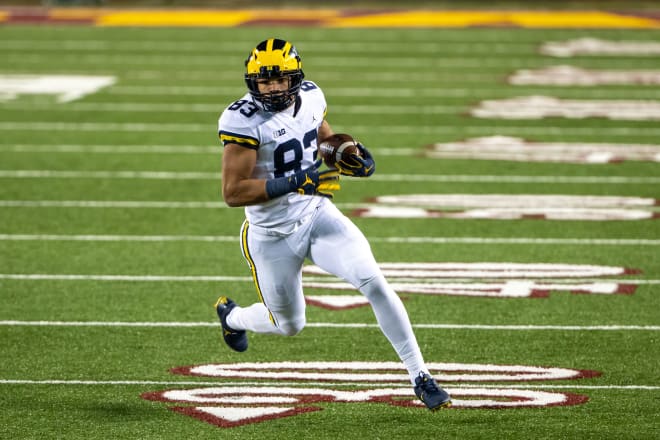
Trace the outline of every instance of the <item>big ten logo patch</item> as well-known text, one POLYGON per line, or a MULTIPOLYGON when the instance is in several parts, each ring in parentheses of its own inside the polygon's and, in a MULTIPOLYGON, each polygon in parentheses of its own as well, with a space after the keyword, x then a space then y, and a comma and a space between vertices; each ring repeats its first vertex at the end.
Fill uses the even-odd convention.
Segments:
MULTIPOLYGON (((175 404, 168 409, 223 428, 228 428, 322 410, 327 404, 381 403, 385 405, 426 409, 415 397, 407 375, 401 364, 393 362, 273 362, 265 363, 211 364, 179 367, 171 370, 174 374, 221 379, 217 386, 206 386, 188 389, 175 389, 142 393, 144 399, 175 404), (263 385, 255 385, 254 380, 265 381, 263 385)), ((561 406, 582 404, 588 400, 588 396, 570 393, 535 389, 531 386, 512 385, 512 383, 579 379, 600 376, 598 371, 534 366, 445 363, 430 363, 428 367, 440 383, 460 384, 445 387, 452 397, 454 409, 484 408, 505 409, 561 406)))

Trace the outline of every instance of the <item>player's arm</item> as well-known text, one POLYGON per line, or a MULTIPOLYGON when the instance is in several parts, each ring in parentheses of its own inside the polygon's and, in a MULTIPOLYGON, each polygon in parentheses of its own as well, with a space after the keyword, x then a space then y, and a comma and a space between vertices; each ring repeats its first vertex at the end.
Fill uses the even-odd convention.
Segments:
POLYGON ((256 164, 257 155, 257 151, 253 149, 243 147, 234 143, 227 143, 224 148, 222 163, 222 192, 224 201, 228 206, 233 207, 250 205, 265 202, 268 198, 265 187, 267 181, 263 179, 255 179, 251 178, 252 173, 256 164))
POLYGON ((290 176, 271 179, 257 179, 251 178, 256 162, 257 150, 242 147, 238 144, 226 143, 222 163, 222 192, 225 203, 231 207, 244 206, 260 203, 293 192, 309 195, 320 195, 331 199, 334 191, 340 189, 338 172, 334 170, 318 171, 322 161, 317 161, 313 166, 295 173, 290 176))
POLYGON ((325 139, 326 139, 334 134, 334 132, 327 121, 327 120, 324 119, 321 125, 318 130, 318 138, 319 142, 325 139))

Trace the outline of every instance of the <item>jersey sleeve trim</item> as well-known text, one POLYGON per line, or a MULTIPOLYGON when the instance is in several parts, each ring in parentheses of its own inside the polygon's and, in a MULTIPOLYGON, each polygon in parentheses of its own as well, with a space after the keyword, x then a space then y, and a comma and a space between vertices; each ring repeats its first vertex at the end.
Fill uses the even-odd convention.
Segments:
POLYGON ((220 141, 225 145, 229 143, 233 143, 249 148, 257 150, 259 146, 259 140, 252 137, 226 131, 220 129, 219 134, 220 141))

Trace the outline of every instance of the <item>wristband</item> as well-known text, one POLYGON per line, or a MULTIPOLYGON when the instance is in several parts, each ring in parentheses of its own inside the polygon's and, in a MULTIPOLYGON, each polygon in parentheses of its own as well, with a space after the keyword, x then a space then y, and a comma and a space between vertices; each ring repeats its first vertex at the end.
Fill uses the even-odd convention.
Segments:
POLYGON ((292 179, 285 177, 270 179, 266 181, 266 192, 269 199, 273 199, 279 197, 295 190, 295 186, 292 185, 292 179))

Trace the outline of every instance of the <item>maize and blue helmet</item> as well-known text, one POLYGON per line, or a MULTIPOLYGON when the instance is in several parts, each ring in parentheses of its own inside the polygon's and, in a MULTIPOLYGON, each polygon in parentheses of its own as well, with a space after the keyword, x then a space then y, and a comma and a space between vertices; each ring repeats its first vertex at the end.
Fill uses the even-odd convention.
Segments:
POLYGON ((279 39, 271 38, 260 43, 253 49, 245 62, 246 69, 245 80, 250 93, 255 100, 262 105, 263 109, 269 112, 276 112, 284 110, 294 103, 299 92, 304 76, 301 59, 295 48, 290 42, 279 39), (269 79, 285 77, 290 81, 286 91, 262 93, 258 90, 257 79, 269 79))

